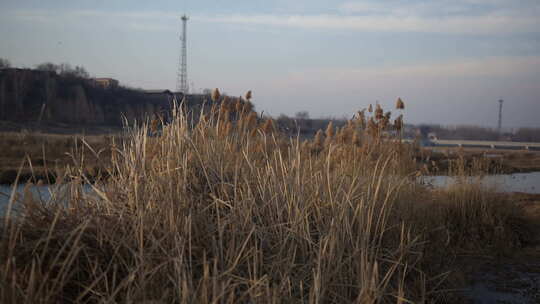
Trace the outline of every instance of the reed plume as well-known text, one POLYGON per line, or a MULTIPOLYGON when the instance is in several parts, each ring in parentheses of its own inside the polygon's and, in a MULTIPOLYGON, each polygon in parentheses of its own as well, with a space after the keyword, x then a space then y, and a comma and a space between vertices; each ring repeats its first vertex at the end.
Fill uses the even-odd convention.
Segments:
POLYGON ((211 100, 215 102, 219 100, 221 96, 220 92, 218 88, 217 88, 213 89, 213 90, 211 94, 211 100))
POLYGON ((325 132, 326 138, 333 138, 334 134, 334 129, 332 120, 331 122, 330 120, 329 124, 328 124, 325 132))
POLYGON ((241 98, 239 97, 236 102, 235 104, 235 108, 236 112, 240 115, 242 113, 243 107, 243 102, 241 98))
POLYGON ((335 128, 337 129, 335 137, 335 139, 338 144, 342 144, 345 143, 345 137, 346 139, 345 130, 344 128, 335 128))
POLYGON ((378 129, 379 129, 378 125, 375 121, 373 117, 369 117, 371 118, 368 120, 367 128, 368 134, 369 134, 374 137, 378 135, 378 129))
POLYGON ((375 117, 378 121, 379 120, 383 119, 384 114, 383 114, 384 112, 382 108, 378 103, 376 106, 375 113, 375 117))
POLYGON ((361 129, 365 129, 366 127, 367 121, 366 123, 365 109, 361 111, 358 111, 357 116, 357 121, 359 124, 361 129))
POLYGON ((254 106, 252 102, 250 101, 246 101, 244 104, 243 109, 244 113, 247 113, 254 112, 254 106))
POLYGON ((272 119, 267 119, 263 125, 262 127, 262 131, 267 134, 272 133, 274 130, 274 124, 272 119))
POLYGON ((246 123, 245 128, 249 130, 254 129, 256 129, 257 121, 257 113, 255 112, 250 112, 246 119, 247 120, 246 123))
POLYGON ((403 115, 399 115, 395 120, 394 123, 394 127, 397 131, 401 131, 403 126, 403 115))
POLYGON ((398 98, 396 102, 396 109, 398 109, 403 110, 405 107, 404 103, 401 98, 398 98))
POLYGON ((323 143, 324 141, 324 137, 323 133, 321 129, 319 129, 316 134, 314 138, 313 144, 314 148, 318 148, 318 149, 322 148, 323 143))

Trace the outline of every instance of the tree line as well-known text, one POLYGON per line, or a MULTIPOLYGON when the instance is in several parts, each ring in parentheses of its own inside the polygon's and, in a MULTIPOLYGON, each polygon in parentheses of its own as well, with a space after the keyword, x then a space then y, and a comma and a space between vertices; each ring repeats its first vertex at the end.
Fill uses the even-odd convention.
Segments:
MULTIPOLYGON (((449 126, 420 124, 419 125, 407 124, 403 134, 407 137, 412 138, 419 136, 422 137, 427 137, 429 133, 434 133, 439 139, 460 140, 485 140, 492 141, 503 140, 521 142, 540 142, 540 128, 520 128, 511 132, 500 134, 496 129, 478 126, 470 125, 449 126)), ((294 117, 290 117, 284 114, 279 115, 276 119, 277 124, 282 128, 294 135, 298 133, 311 138, 319 129, 325 129, 327 125, 331 122, 336 126, 341 126, 346 123, 346 119, 328 118, 310 118, 308 111, 301 111, 296 113, 294 117)))
MULTIPOLYGON (((82 66, 77 65, 73 66, 68 63, 63 63, 57 64, 49 62, 45 62, 36 65, 35 68, 36 70, 41 71, 53 72, 59 75, 67 77, 85 78, 85 79, 90 77, 90 75, 86 69, 82 66)), ((11 68, 12 66, 11 62, 7 59, 3 58, 0 58, 0 69, 11 68)))

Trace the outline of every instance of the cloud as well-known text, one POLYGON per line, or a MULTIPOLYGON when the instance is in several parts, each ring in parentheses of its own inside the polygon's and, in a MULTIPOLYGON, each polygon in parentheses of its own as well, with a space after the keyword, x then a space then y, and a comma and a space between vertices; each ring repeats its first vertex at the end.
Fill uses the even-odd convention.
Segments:
POLYGON ((514 1, 500 0, 449 0, 427 1, 410 1, 405 3, 394 0, 381 1, 377 2, 364 0, 365 1, 350 1, 343 3, 339 6, 339 10, 344 13, 351 14, 373 14, 391 16, 422 16, 427 17, 432 16, 484 16, 488 15, 507 16, 527 16, 532 17, 537 16, 540 12, 540 6, 538 2, 534 0, 518 0, 514 1))
MULTIPOLYGON (((337 13, 319 14, 295 14, 285 15, 272 13, 268 14, 204 15, 193 15, 192 20, 201 22, 251 26, 256 27, 292 28, 318 30, 357 31, 364 32, 414 32, 437 33, 472 34, 529 33, 540 33, 540 4, 518 5, 508 5, 509 1, 493 0, 448 0, 421 2, 410 2, 404 4, 395 0, 389 0, 384 2, 364 1, 350 1, 339 4, 337 13)), ((136 26, 138 30, 161 31, 170 30, 178 26, 180 12, 162 11, 116 11, 90 10, 57 10, 59 11, 32 9, 0 13, 3 17, 14 18, 27 22, 58 23, 67 21, 74 22, 84 19, 101 19, 117 26, 136 26)))
POLYGON ((23 22, 26 24, 33 24, 37 23, 63 26, 66 24, 75 24, 79 26, 92 26, 97 23, 105 23, 111 26, 122 28, 128 28, 143 31, 168 31, 177 29, 179 22, 180 13, 176 14, 172 12, 156 11, 121 11, 83 10, 60 10, 38 9, 25 9, 23 10, 15 10, 0 13, 2 19, 7 20, 12 19, 23 22))
POLYGON ((415 32, 438 33, 481 34, 516 33, 540 33, 540 18, 516 18, 505 16, 490 15, 484 16, 458 16, 437 18, 433 17, 408 16, 402 17, 396 15, 384 16, 367 16, 333 15, 238 15, 216 16, 199 16, 192 18, 199 21, 232 24, 297 28, 320 30, 344 30, 370 32, 415 32))
POLYGON ((457 60, 441 63, 392 66, 367 68, 336 68, 314 69, 292 72, 280 82, 285 86, 297 86, 317 84, 317 80, 356 88, 359 82, 377 82, 383 84, 388 82, 382 80, 401 79, 395 83, 410 82, 406 79, 416 81, 423 80, 446 79, 514 79, 518 77, 534 78, 539 76, 537 72, 540 68, 540 56, 529 56, 525 57, 488 57, 480 59, 457 60))

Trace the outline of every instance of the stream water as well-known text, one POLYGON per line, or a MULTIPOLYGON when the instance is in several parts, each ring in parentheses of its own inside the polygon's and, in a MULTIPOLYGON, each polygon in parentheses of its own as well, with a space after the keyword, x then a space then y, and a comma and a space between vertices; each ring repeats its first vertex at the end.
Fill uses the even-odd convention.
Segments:
MULTIPOLYGON (((466 182, 472 182, 479 181, 483 186, 491 188, 499 192, 519 192, 533 194, 540 194, 540 172, 533 172, 529 173, 521 173, 501 175, 488 175, 481 178, 475 177, 470 177, 466 179, 466 182)), ((456 183, 457 179, 449 176, 427 176, 420 179, 425 184, 430 185, 436 188, 445 187, 450 185, 456 183)))
MULTIPOLYGON (((57 202, 58 200, 62 201, 62 197, 66 197, 64 196, 70 188, 65 185, 43 185, 39 186, 35 185, 27 189, 32 196, 32 198, 46 204, 52 200, 57 202), (57 196, 54 198, 52 197, 53 193, 57 196)), ((10 199, 14 194, 19 200, 24 196, 24 191, 25 185, 18 185, 15 190, 14 187, 9 185, 0 185, 0 217, 4 215, 9 204, 10 199)), ((88 192, 92 190, 90 186, 83 186, 82 188, 84 192, 88 192)))

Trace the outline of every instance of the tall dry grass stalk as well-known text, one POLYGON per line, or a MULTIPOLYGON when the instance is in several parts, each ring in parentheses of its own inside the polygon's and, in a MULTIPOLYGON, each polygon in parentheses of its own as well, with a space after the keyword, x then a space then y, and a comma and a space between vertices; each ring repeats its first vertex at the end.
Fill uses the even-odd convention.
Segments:
POLYGON ((82 171, 73 170, 70 174, 74 181, 66 182, 70 191, 56 193, 52 203, 44 204, 32 199, 19 203, 19 216, 6 218, 1 228, 0 253, 0 303, 7 303, 289 303, 425 303, 440 300, 438 273, 426 266, 425 256, 431 247, 425 232, 435 228, 408 210, 420 207, 418 199, 423 190, 409 175, 416 170, 407 149, 400 150, 390 141, 361 141, 362 129, 350 130, 354 135, 350 141, 323 146, 323 134, 320 130, 311 146, 283 137, 277 132, 264 132, 272 122, 268 120, 261 126, 259 121, 251 128, 264 131, 254 133, 242 126, 254 123, 252 114, 221 118, 219 107, 201 116, 193 126, 190 116, 179 107, 174 110, 174 121, 163 126, 159 137, 149 137, 149 124, 129 130, 129 137, 117 149, 105 183, 91 184, 91 194, 82 191, 81 182, 88 181, 82 171))

